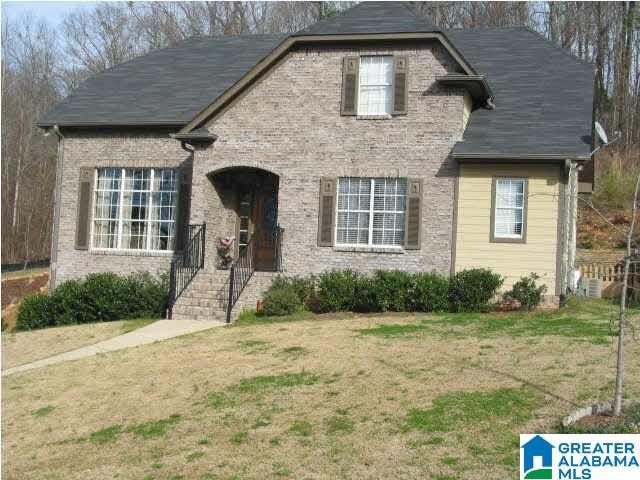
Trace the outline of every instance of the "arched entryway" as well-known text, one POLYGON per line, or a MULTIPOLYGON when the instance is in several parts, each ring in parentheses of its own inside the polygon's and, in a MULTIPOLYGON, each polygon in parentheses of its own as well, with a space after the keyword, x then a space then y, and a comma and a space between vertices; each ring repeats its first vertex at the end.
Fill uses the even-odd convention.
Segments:
POLYGON ((256 270, 270 271, 279 269, 279 254, 278 199, 279 177, 273 173, 262 169, 250 167, 233 167, 212 172, 209 177, 226 209, 232 213, 233 234, 235 238, 235 257, 250 252, 256 270))

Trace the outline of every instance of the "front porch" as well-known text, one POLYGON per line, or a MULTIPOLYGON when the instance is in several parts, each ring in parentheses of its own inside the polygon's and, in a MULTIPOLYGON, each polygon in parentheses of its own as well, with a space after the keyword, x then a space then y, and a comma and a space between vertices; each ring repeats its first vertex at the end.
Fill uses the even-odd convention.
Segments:
POLYGON ((231 321, 243 308, 252 307, 276 274, 282 270, 282 245, 283 229, 277 224, 279 176, 262 169, 246 167, 234 167, 209 173, 205 185, 210 197, 201 212, 191 207, 191 218, 206 218, 205 223, 185 225, 185 246, 178 251, 171 265, 170 284, 169 318, 192 318, 231 321))

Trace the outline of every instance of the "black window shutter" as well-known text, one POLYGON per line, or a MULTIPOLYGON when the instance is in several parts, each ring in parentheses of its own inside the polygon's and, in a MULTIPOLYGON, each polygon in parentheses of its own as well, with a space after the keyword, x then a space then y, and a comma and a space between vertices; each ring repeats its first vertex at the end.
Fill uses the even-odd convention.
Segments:
POLYGON ((93 191, 94 168, 80 168, 79 174, 78 197, 75 244, 75 248, 79 250, 85 250, 89 249, 90 237, 91 215, 93 191))
POLYGON ((406 202, 405 221, 405 249, 416 250, 421 248, 421 237, 422 209, 421 205, 422 201, 422 181, 418 179, 408 179, 408 189, 406 202))
POLYGON ((356 115, 357 109, 359 61, 359 57, 345 57, 343 60, 342 96, 341 113, 343 115, 356 115))
POLYGON ((394 56, 394 92, 393 115, 402 115, 407 113, 408 90, 407 85, 408 63, 407 57, 401 56, 394 56))
POLYGON ((332 178, 322 178, 320 181, 319 210, 318 231, 318 246, 333 246, 334 242, 335 209, 336 195, 336 179, 332 178))
POLYGON ((191 187, 191 183, 185 182, 185 175, 180 175, 181 182, 179 187, 176 224, 176 237, 174 250, 177 251, 183 250, 189 240, 188 235, 190 215, 191 187))

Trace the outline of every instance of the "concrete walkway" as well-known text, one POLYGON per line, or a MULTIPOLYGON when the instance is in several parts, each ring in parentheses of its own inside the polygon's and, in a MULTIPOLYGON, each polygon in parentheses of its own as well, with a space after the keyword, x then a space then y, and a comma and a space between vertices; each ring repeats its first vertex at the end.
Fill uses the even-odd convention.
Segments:
POLYGON ((72 360, 80 359, 102 353, 110 352, 160 341, 200 331, 225 325, 225 323, 210 321, 178 320, 159 320, 149 325, 122 335, 91 345, 26 364, 10 368, 1 372, 4 376, 72 360))

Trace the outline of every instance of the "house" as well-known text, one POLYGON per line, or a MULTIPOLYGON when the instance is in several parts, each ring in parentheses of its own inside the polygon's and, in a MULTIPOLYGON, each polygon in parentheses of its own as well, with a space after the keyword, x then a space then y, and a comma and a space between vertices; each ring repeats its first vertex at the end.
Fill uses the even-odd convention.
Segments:
POLYGON ((193 39, 137 58, 90 78, 42 119, 39 126, 60 136, 51 271, 52 284, 94 272, 173 271, 174 318, 217 318, 253 305, 277 273, 300 275, 332 269, 434 271, 446 274, 470 267, 488 267, 506 276, 505 289, 531 271, 540 275, 552 300, 565 293, 574 262, 577 172, 589 158, 594 70, 526 28, 495 28, 445 31, 415 16, 407 4, 391 2, 365 2, 292 35, 250 35, 193 39), (231 270, 218 255, 218 238, 235 237, 231 270))

